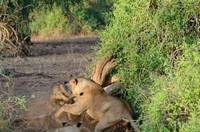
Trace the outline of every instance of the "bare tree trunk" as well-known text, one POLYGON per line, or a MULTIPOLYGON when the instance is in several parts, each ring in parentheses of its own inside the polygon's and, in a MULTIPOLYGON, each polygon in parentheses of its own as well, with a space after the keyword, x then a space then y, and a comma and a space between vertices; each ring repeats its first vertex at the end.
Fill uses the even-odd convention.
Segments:
POLYGON ((106 82, 107 82, 106 80, 109 75, 111 71, 115 66, 115 62, 112 56, 111 55, 107 55, 109 56, 106 56, 98 61, 97 62, 93 70, 91 79, 102 86, 106 86, 107 85, 106 82))

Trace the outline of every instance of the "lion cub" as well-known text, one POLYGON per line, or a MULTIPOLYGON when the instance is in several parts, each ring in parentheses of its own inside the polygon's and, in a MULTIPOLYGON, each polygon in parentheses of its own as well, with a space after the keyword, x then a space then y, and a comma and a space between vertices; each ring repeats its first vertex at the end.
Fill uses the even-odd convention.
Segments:
POLYGON ((61 105, 65 103, 70 103, 71 100, 72 102, 71 95, 72 95, 71 91, 67 88, 65 88, 67 84, 65 81, 64 84, 60 84, 53 87, 51 91, 50 98, 50 103, 53 105, 57 104, 61 105))
MULTIPOLYGON (((72 104, 66 104, 63 106, 56 112, 55 117, 58 121, 58 119, 63 112, 70 113, 75 115, 79 115, 86 111, 86 113, 94 119, 98 121, 97 126, 96 124, 94 132, 101 132, 107 128, 108 128, 113 125, 113 123, 119 120, 119 121, 123 119, 132 120, 130 107, 125 103, 118 99, 107 94, 106 93, 100 85, 91 80, 83 78, 76 78, 78 79, 73 79, 69 81, 69 88, 72 92, 76 99, 74 103, 72 104)), ((135 124, 132 124, 136 132, 140 129, 136 128, 135 124)))
MULTIPOLYGON (((50 115, 55 114, 55 112, 61 108, 64 104, 70 104, 74 102, 74 99, 73 99, 71 91, 68 89, 67 84, 65 81, 64 84, 60 84, 53 87, 50 94, 49 105, 49 113, 50 115)), ((66 115, 67 120, 71 122, 76 122, 77 119, 78 121, 79 116, 74 115, 70 113, 64 113, 64 115, 66 115)), ((61 124, 60 124, 57 126, 61 126, 61 124)))

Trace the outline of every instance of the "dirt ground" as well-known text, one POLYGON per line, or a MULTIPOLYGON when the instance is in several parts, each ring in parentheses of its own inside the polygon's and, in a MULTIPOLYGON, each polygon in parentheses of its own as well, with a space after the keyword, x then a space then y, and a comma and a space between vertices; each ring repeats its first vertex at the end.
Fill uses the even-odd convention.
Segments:
MULTIPOLYGON (((59 40, 47 40, 43 41, 39 40, 32 40, 33 44, 31 46, 31 52, 30 56, 25 57, 21 58, 20 57, 12 58, 8 58, 4 59, 2 63, 4 68, 11 74, 14 76, 13 89, 12 91, 14 95, 25 96, 29 97, 29 101, 26 112, 21 116, 30 117, 34 117, 41 116, 46 114, 47 105, 47 101, 49 97, 49 92, 52 87, 57 84, 69 79, 70 76, 88 76, 88 66, 95 58, 94 48, 98 45, 99 38, 95 36, 89 36, 87 37, 73 37, 65 39, 59 40)), ((0 86, 2 85, 3 81, 0 81, 0 86)))

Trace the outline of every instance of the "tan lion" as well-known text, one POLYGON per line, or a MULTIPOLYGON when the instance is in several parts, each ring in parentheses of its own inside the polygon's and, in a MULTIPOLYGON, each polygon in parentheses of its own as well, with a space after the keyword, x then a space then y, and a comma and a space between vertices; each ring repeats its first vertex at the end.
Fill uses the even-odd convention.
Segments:
POLYGON ((50 102, 53 106, 58 105, 63 105, 65 103, 72 103, 73 99, 71 98, 71 94, 72 95, 70 90, 68 88, 64 88, 67 87, 64 85, 67 85, 65 81, 64 84, 60 84, 53 87, 50 94, 50 102))
MULTIPOLYGON (((100 85, 91 80, 83 78, 76 78, 78 79, 73 79, 69 81, 69 88, 72 92, 75 98, 75 102, 72 104, 66 104, 59 109, 55 114, 55 118, 59 121, 59 117, 63 112, 70 113, 75 115, 79 115, 86 111, 86 113, 94 119, 98 121, 97 126, 96 124, 94 132, 101 132, 107 128, 108 128, 114 125, 112 124, 117 122, 115 121, 120 121, 124 119, 131 121, 132 120, 131 113, 132 113, 130 107, 124 102, 118 99, 107 94, 100 85)), ((139 130, 134 123, 131 123, 134 128, 134 131, 139 131, 139 130)))
MULTIPOLYGON (((49 105, 49 113, 50 115, 55 114, 55 112, 59 109, 65 104, 70 104, 74 102, 73 97, 71 97, 72 93, 71 92, 66 85, 68 84, 65 81, 63 84, 55 85, 52 89, 50 94, 49 105)), ((71 114, 72 113, 63 113, 66 117, 68 122, 69 120, 72 124, 72 122, 76 122, 79 118, 79 116, 71 114)), ((58 124, 58 126, 61 126, 61 124, 58 124)))

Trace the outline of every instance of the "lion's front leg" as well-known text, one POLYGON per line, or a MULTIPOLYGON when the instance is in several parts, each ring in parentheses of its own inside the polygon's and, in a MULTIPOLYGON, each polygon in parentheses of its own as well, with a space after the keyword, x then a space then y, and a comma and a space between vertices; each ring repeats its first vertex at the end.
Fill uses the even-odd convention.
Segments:
POLYGON ((55 114, 54 116, 55 120, 59 125, 60 126, 62 126, 62 123, 59 118, 62 114, 62 113, 66 112, 64 111, 64 107, 61 107, 55 114))
POLYGON ((59 117, 63 114, 61 113, 67 113, 75 115, 79 115, 84 112, 84 111, 88 108, 79 103, 75 103, 73 104, 66 104, 59 109, 55 114, 55 118, 58 122, 59 121, 59 117))
POLYGON ((54 98, 54 100, 61 100, 66 102, 70 100, 70 99, 62 94, 56 94, 54 98))

